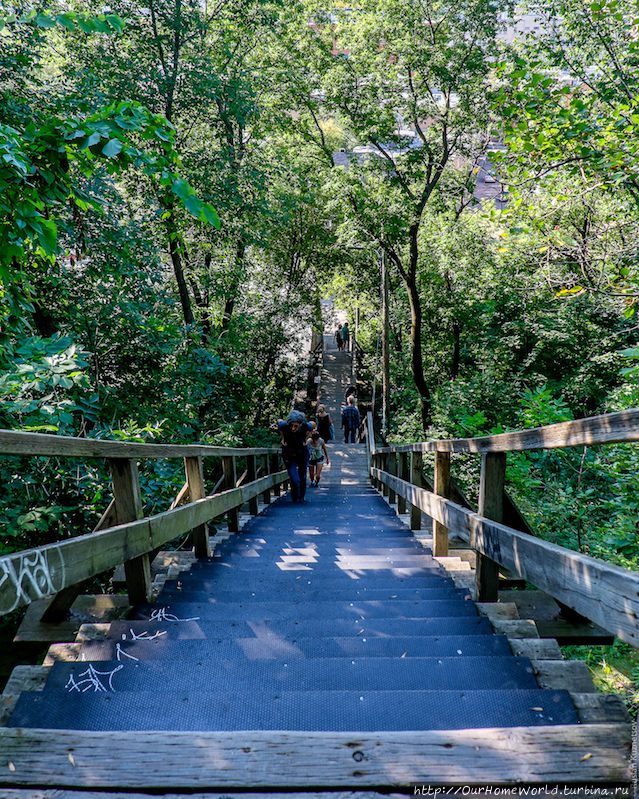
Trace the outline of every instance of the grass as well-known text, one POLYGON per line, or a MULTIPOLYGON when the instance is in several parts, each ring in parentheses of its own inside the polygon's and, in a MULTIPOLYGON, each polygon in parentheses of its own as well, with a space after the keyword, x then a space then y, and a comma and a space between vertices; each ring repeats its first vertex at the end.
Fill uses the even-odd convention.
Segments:
POLYGON ((616 639, 614 644, 610 646, 565 646, 561 648, 566 659, 574 660, 578 659, 585 661, 588 666, 597 689, 602 692, 618 694, 623 699, 633 720, 636 720, 639 709, 639 650, 616 639))

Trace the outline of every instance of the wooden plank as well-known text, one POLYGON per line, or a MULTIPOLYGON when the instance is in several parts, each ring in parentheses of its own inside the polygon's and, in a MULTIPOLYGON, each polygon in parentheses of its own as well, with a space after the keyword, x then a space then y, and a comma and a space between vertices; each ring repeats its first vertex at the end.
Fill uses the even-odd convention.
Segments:
POLYGON ((563 689, 578 693, 592 693, 596 691, 589 669, 585 662, 580 660, 535 660, 531 661, 537 682, 541 688, 557 690, 563 689))
POLYGON ((450 501, 377 470, 372 470, 375 476, 382 481, 393 481, 395 492, 404 492, 408 501, 419 506, 424 512, 440 521, 465 540, 473 540, 477 551, 517 574, 531 584, 551 595, 627 643, 639 648, 639 574, 551 543, 474 514, 450 501))
MULTIPOLYGON (((188 457, 184 459, 186 479, 189 487, 189 495, 191 503, 206 496, 204 485, 203 468, 202 457, 188 457)), ((211 557, 211 550, 209 542, 208 526, 206 521, 192 529, 193 543, 193 550, 197 558, 211 557)))
MULTIPOLYGON (((413 452, 411 457, 410 474, 410 482, 416 489, 421 490, 422 482, 422 473, 423 457, 421 452, 413 452)), ((410 497, 404 495, 410 504, 410 529, 414 531, 421 529, 421 511, 420 506, 415 503, 410 501, 410 497)), ((379 482, 381 482, 381 477, 378 477, 379 482)))
MULTIPOLYGON (((479 498, 479 515, 486 518, 499 522, 503 521, 503 499, 505 479, 506 461, 506 453, 486 453, 482 454, 479 498)), ((499 568, 498 563, 480 552, 477 551, 476 564, 477 598, 481 601, 496 602, 498 598, 499 582, 499 568)), ((476 546, 471 535, 470 545, 476 550, 476 546)))
MULTIPOLYGON (((398 456, 398 474, 401 479, 406 481, 410 480, 410 469, 408 453, 400 453, 398 456)), ((398 515, 406 514, 407 506, 406 500, 403 496, 399 495, 397 497, 397 511, 398 515)))
POLYGON ((433 441, 375 449, 376 452, 473 452, 477 453, 519 451, 534 449, 548 449, 639 441, 639 408, 614 413, 595 416, 573 421, 489 436, 466 439, 454 439, 433 441))
POLYGON ((173 509, 187 502, 189 498, 189 485, 187 481, 183 486, 178 493, 176 497, 171 504, 170 509, 173 509))
POLYGON ((171 540, 247 501, 250 497, 263 492, 269 487, 283 482, 288 476, 284 470, 242 487, 218 494, 158 515, 58 543, 17 553, 0 558, 0 615, 44 597, 115 567, 126 561, 152 551, 171 540))
MULTIPOLYGON (((247 479, 248 483, 254 482, 257 477, 257 459, 255 455, 247 456, 247 479)), ((249 499, 249 513, 254 516, 258 514, 258 499, 257 495, 249 499)))
MULTIPOLYGON (((270 457, 262 455, 260 459, 263 465, 261 471, 263 471, 265 475, 268 475, 270 470, 269 469, 270 457)), ((271 502, 271 490, 267 488, 262 494, 262 500, 265 505, 269 505, 271 502)))
MULTIPOLYGON (((445 498, 450 498, 451 486, 451 460, 450 453, 436 452, 435 456, 433 489, 434 493, 445 498)), ((436 520, 433 520, 432 524, 433 534, 433 555, 438 556, 447 556, 449 545, 449 529, 436 520)))
MULTIPOLYGON (((224 485, 227 490, 236 488, 237 484, 237 464, 235 456, 225 456, 223 459, 223 468, 225 479, 224 485)), ((239 505, 228 509, 227 516, 229 532, 238 532, 240 528, 239 525, 239 505)))
POLYGON ((28 456, 51 456, 89 458, 178 458, 202 456, 207 457, 215 457, 233 455, 262 454, 276 452, 278 448, 231 448, 200 445, 144 444, 140 443, 108 441, 103 439, 80 438, 2 429, 0 433, 0 454, 28 456))
MULTIPOLYGON (((112 479, 117 523, 121 525, 127 522, 141 519, 143 515, 143 508, 141 496, 137 463, 134 459, 120 458, 113 458, 109 461, 112 479)), ((150 562, 148 552, 144 552, 137 556, 124 560, 125 574, 129 601, 132 606, 149 601, 151 592, 151 581, 150 562)))
POLYGON ((562 653, 556 641, 549 639, 525 638, 521 639, 513 638, 509 638, 509 644, 514 655, 519 656, 526 657, 532 660, 557 660, 561 661, 563 657, 562 653))
POLYGON ((447 786, 541 784, 556 782, 564 784, 629 783, 631 779, 632 730, 629 724, 589 724, 547 727, 370 733, 326 732, 101 732, 25 729, 0 729, 0 785, 7 787, 27 786, 163 790, 242 788, 248 789, 321 787, 382 788, 407 788, 420 784, 447 786))
POLYGON ((591 692, 581 693, 571 692, 571 698, 578 714, 579 720, 582 724, 603 723, 626 723, 630 722, 630 716, 623 700, 620 695, 614 694, 592 693, 591 692))
POLYGON ((540 637, 546 639, 555 639, 560 645, 587 645, 595 646, 613 645, 615 636, 595 624, 588 623, 575 625, 561 620, 535 620, 540 637))

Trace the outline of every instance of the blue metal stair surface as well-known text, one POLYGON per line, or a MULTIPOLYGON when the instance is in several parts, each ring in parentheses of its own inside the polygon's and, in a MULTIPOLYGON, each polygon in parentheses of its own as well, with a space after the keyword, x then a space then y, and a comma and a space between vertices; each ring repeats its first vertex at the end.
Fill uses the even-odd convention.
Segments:
MULTIPOLYGON (((199 660, 207 658, 226 659, 247 659, 252 660, 269 659, 350 658, 354 657, 411 659, 417 657, 440 657, 453 656, 459 652, 469 654, 468 647, 462 648, 458 638, 453 636, 454 642, 449 642, 443 637, 435 640, 425 637, 371 637, 362 636, 336 637, 325 637, 320 639, 271 636, 226 639, 184 640, 157 638, 150 640, 134 640, 89 642, 83 645, 81 654, 84 661, 101 661, 117 659, 125 663, 135 658, 139 660, 195 658, 199 660)), ((483 668, 492 668, 496 666, 482 663, 483 668)))
POLYGON ((148 692, 136 693, 85 692, 29 692, 21 695, 11 720, 11 726, 85 730, 164 730, 168 731, 253 730, 357 731, 440 730, 513 726, 541 726, 578 723, 568 692, 536 689, 505 691, 319 691, 205 692, 190 690, 163 692, 156 689, 148 692))
POLYGON ((331 467, 320 489, 308 489, 306 504, 291 504, 289 496, 276 501, 216 549, 214 556, 195 562, 189 572, 167 583, 157 602, 136 607, 131 619, 113 623, 106 639, 83 643, 79 663, 56 663, 42 692, 23 692, 10 721, 11 726, 88 730, 164 730, 168 731, 287 730, 364 732, 577 724, 577 715, 567 691, 538 689, 530 661, 512 654, 506 637, 494 634, 487 618, 480 617, 466 590, 457 590, 446 571, 412 535, 378 494, 365 483, 364 450, 355 447, 331 451, 331 467))
POLYGON ((111 623, 107 638, 115 640, 132 640, 138 636, 150 637, 159 633, 175 639, 208 638, 218 639, 239 637, 244 638, 273 634, 297 639, 303 637, 321 638, 335 636, 340 637, 365 635, 369 637, 396 637, 427 636, 434 640, 438 637, 486 638, 492 640, 505 640, 504 636, 493 635, 492 628, 487 618, 467 616, 426 619, 407 618, 401 619, 322 619, 245 621, 215 620, 174 621, 168 618, 119 621, 111 623))
MULTIPOLYGON (((461 599, 420 601, 399 601, 395 600, 373 602, 365 600, 334 602, 251 602, 249 598, 243 603, 222 603, 218 604, 206 602, 190 603, 172 602, 163 604, 165 611, 181 618, 193 618, 197 617, 253 620, 266 619, 327 618, 339 617, 346 618, 389 618, 420 617, 473 616, 477 614, 476 608, 473 602, 461 599)), ((138 611, 138 618, 147 616, 155 607, 146 605, 138 611)))
MULTIPOLYGON (((399 601, 452 600, 470 598, 469 592, 450 586, 442 586, 437 588, 411 589, 376 589, 355 591, 346 589, 333 589, 328 586, 324 592, 319 588, 312 589, 307 592, 299 590, 290 598, 296 602, 321 601, 333 601, 337 602, 352 601, 387 602, 395 600, 399 601)), ((246 600, 247 596, 253 601, 258 596, 257 592, 198 590, 192 583, 188 587, 163 589, 158 599, 162 602, 171 602, 192 603, 205 602, 239 604, 246 600)), ((259 601, 267 601, 273 597, 273 592, 259 592, 259 601)))
MULTIPOLYGON (((378 660, 364 657, 349 659, 318 657, 313 659, 247 660, 207 658, 206 642, 187 642, 196 646, 184 646, 181 659, 178 642, 171 642, 166 659, 135 663, 112 660, 95 666, 100 672, 111 673, 112 677, 104 681, 104 689, 115 691, 147 691, 157 685, 165 692, 195 685, 204 692, 230 692, 240 685, 245 692, 268 688, 288 691, 319 690, 393 690, 399 687, 404 690, 474 690, 538 688, 530 662, 526 659, 507 656, 475 657, 461 654, 455 657, 385 658, 378 660)), ((47 681, 47 690, 74 690, 93 674, 88 663, 56 663, 47 681)))
MULTIPOLYGON (((284 592, 293 599, 297 597, 303 599, 318 599, 322 597, 332 600, 356 599, 381 600, 399 599, 404 600, 417 600, 435 598, 431 593, 435 591, 450 596, 466 596, 469 592, 464 589, 456 588, 451 580, 442 579, 421 588, 399 588, 391 583, 386 587, 372 587, 361 585, 335 588, 331 586, 319 585, 314 581, 309 584, 307 580, 297 580, 291 583, 278 583, 277 588, 278 592, 284 592)), ((247 591, 244 587, 224 588, 213 585, 208 581, 199 582, 192 580, 175 582, 168 580, 160 594, 164 598, 198 593, 214 597, 220 601, 236 602, 245 599, 247 595, 253 598, 258 597, 261 601, 273 599, 274 591, 263 588, 247 591)))

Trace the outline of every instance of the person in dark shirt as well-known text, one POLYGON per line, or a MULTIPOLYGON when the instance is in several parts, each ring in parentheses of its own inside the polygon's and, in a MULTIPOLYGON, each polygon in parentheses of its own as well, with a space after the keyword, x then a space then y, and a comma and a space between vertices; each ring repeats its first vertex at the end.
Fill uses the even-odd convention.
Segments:
POLYGON ((349 443, 349 437, 350 439, 350 443, 355 443, 355 436, 360 424, 360 413, 354 403, 354 397, 352 394, 348 396, 346 407, 342 411, 341 427, 344 429, 345 443, 349 443))
POLYGON ((292 411, 285 421, 279 420, 278 425, 278 431, 281 437, 282 449, 282 458, 289 475, 291 488, 291 496, 292 502, 301 502, 305 500, 306 484, 306 477, 309 455, 306 441, 313 428, 306 420, 305 415, 299 411, 292 411))

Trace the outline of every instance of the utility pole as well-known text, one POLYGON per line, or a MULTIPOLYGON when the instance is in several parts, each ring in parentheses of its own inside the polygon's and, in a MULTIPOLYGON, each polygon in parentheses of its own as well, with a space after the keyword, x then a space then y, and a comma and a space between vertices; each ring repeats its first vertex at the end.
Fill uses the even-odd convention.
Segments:
POLYGON ((382 352, 383 376, 382 397, 383 401, 382 416, 382 428, 384 435, 388 431, 390 424, 390 377, 389 354, 389 288, 386 251, 382 246, 381 255, 381 276, 382 298, 382 352))

